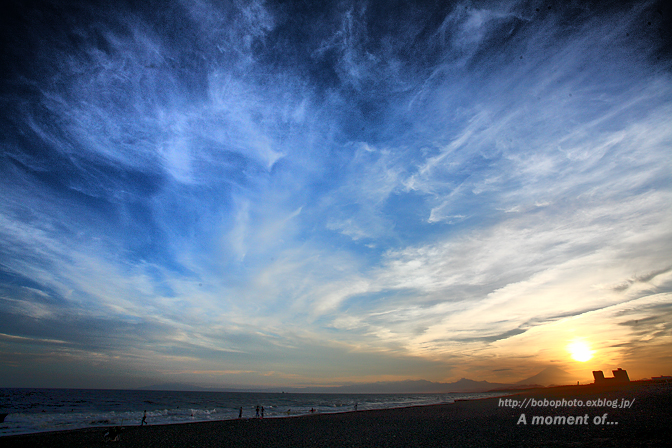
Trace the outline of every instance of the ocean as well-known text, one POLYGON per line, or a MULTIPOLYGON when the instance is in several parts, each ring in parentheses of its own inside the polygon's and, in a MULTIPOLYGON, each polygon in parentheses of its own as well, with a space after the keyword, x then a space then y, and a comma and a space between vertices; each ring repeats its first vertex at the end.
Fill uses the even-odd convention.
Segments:
POLYGON ((256 405, 264 406, 264 418, 276 418, 309 414, 312 408, 319 413, 345 412, 359 410, 382 409, 453 402, 458 399, 473 399, 506 395, 502 393, 393 394, 332 394, 286 393, 218 392, 205 392, 121 390, 31 389, 0 389, 0 413, 8 414, 0 425, 0 436, 93 427, 139 425, 146 410, 148 425, 238 419, 240 407, 244 408, 242 418, 256 418, 256 405))

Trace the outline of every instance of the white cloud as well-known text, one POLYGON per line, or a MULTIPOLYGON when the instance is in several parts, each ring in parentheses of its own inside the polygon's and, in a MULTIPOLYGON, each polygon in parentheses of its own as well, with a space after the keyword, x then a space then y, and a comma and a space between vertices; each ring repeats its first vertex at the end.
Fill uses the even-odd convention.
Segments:
MULTIPOLYGON (((82 28, 83 49, 61 56, 54 77, 29 87, 40 90, 42 111, 18 108, 17 128, 26 133, 7 146, 0 194, 0 247, 3 271, 28 283, 2 299, 2 311, 46 321, 63 315, 90 324, 96 344, 67 353, 79 358, 122 355, 129 365, 140 366, 144 357, 155 370, 206 372, 276 372, 277 378, 309 377, 298 369, 315 364, 309 357, 339 353, 338 377, 353 378, 363 359, 454 358, 466 366, 481 366, 493 358, 559 355, 553 336, 570 337, 572 325, 590 333, 587 321, 597 315, 595 335, 614 337, 630 315, 645 318, 669 301, 670 206, 671 84, 667 74, 652 64, 646 42, 629 44, 622 37, 636 16, 598 17, 568 29, 559 25, 562 12, 522 16, 515 3, 492 6, 456 5, 438 29, 420 13, 382 32, 366 21, 375 10, 362 6, 319 10, 330 18, 297 44, 284 8, 259 2, 221 5, 185 1, 184 36, 171 36, 134 15, 109 19, 117 22, 95 39, 82 28), (109 342, 94 331, 100 322, 125 330, 109 342), (32 138, 35 147, 17 148, 25 138, 32 138), (536 337, 550 348, 533 347, 536 337), (159 341, 147 350, 145 340, 159 341)), ((649 328, 614 339, 626 345, 665 339, 649 328)), ((626 351, 603 343, 609 361, 626 351)), ((323 375, 334 365, 314 366, 323 375)))

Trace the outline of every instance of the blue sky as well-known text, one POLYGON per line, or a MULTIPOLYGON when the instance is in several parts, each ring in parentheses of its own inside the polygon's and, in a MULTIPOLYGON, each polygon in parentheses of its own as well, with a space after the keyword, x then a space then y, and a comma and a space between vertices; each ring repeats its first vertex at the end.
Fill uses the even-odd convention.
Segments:
POLYGON ((141 6, 76 2, 5 6, 2 52, 0 194, 0 386, 134 387, 163 382, 183 382, 207 386, 298 386, 409 379, 517 381, 553 364, 588 380, 593 369, 627 368, 633 379, 671 373, 672 336, 672 76, 670 70, 670 8, 655 2, 567 4, 543 2, 325 2, 307 7, 301 3, 176 1, 141 6), (566 346, 580 340, 593 349, 593 359, 585 364, 572 361, 566 346))

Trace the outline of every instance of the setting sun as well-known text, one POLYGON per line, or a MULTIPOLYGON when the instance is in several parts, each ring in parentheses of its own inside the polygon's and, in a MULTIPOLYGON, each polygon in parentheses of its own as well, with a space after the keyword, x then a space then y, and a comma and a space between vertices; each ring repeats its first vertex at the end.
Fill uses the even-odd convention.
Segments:
POLYGON ((580 362, 585 362, 591 359, 593 352, 586 343, 578 341, 572 343, 568 346, 568 350, 571 354, 573 359, 580 362))

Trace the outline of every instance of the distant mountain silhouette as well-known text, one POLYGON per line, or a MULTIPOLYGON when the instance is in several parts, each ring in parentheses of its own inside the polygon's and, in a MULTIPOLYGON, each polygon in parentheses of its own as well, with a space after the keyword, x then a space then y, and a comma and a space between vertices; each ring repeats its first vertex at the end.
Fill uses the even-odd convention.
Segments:
POLYGON ((137 388, 140 390, 169 391, 211 391, 215 389, 206 388, 188 384, 182 383, 163 383, 161 384, 153 385, 137 388))
POLYGON ((493 383, 486 381, 477 381, 463 378, 458 381, 450 383, 431 382, 424 380, 410 380, 391 382, 362 383, 339 386, 315 386, 309 387, 263 388, 248 386, 207 388, 181 383, 166 383, 142 387, 141 390, 172 391, 196 391, 267 392, 312 393, 430 393, 459 393, 482 392, 494 389, 513 387, 513 384, 493 383))
POLYGON ((488 391, 494 389, 505 388, 513 386, 512 384, 492 383, 485 381, 477 381, 463 378, 458 381, 450 383, 431 382, 424 380, 411 380, 391 382, 381 382, 356 384, 333 387, 315 387, 283 389, 288 392, 321 393, 433 393, 458 393, 481 392, 488 391))
POLYGON ((515 383, 493 383, 486 381, 477 381, 465 378, 449 383, 434 382, 423 380, 411 380, 387 382, 361 383, 338 386, 321 386, 272 388, 253 386, 244 386, 207 388, 181 383, 166 383, 139 388, 145 390, 186 391, 201 391, 260 392, 275 393, 279 392, 298 393, 388 393, 392 394, 401 393, 476 393, 494 390, 522 388, 524 386, 543 386, 576 384, 577 378, 557 367, 550 366, 533 376, 515 383))
POLYGON ((566 385, 575 384, 577 380, 576 377, 557 367, 553 366, 549 366, 536 375, 517 382, 516 385, 539 385, 543 386, 560 385, 566 385))

